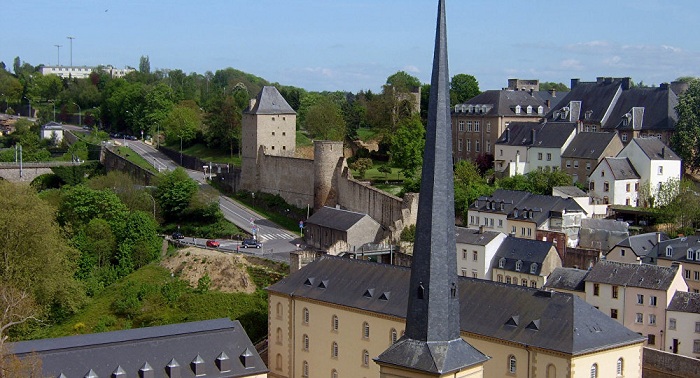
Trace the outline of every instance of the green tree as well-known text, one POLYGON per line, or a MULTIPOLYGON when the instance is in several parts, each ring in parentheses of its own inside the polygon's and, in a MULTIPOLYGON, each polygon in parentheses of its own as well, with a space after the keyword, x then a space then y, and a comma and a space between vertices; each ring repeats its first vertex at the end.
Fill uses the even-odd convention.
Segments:
POLYGON ((355 171, 357 171, 360 178, 364 178, 364 176, 367 170, 371 169, 371 168, 373 164, 372 160, 369 158, 360 158, 355 161, 349 165, 349 168, 355 171))
POLYGON ((470 205, 479 197, 492 194, 495 188, 488 185, 487 180, 480 175, 477 165, 469 161, 460 161, 455 165, 454 174, 455 208, 455 213, 463 218, 466 217, 470 205))
POLYGON ((141 211, 135 211, 130 213, 127 219, 122 236, 123 240, 122 245, 124 245, 122 251, 128 250, 130 256, 130 260, 135 270, 158 258, 162 239, 158 236, 156 223, 152 216, 148 213, 141 211))
POLYGON ((548 82, 543 82, 539 84, 539 87, 540 91, 545 91, 554 90, 558 92, 566 92, 570 90, 566 85, 562 83, 548 82))
POLYGON ((139 72, 146 74, 150 74, 150 61, 148 56, 142 56, 140 57, 139 68, 139 72))
POLYGON ((155 193, 155 197, 158 203, 163 210, 165 218, 169 220, 179 220, 189 206, 191 201, 198 190, 198 186, 196 182, 188 176, 186 171, 179 167, 178 168, 161 176, 158 180, 157 185, 157 189, 155 193))
POLYGON ((396 167, 400 168, 405 176, 410 176, 422 166, 423 151, 425 144, 425 129, 422 124, 418 115, 414 115, 413 117, 405 119, 399 123, 398 128, 392 138, 392 142, 390 148, 391 164, 396 167))
POLYGON ((463 103, 481 93, 477 79, 473 76, 468 74, 458 74, 453 76, 450 84, 451 86, 451 105, 453 106, 456 104, 463 103))
POLYGON ((673 149, 681 158, 686 169, 696 172, 700 167, 700 79, 695 79, 690 81, 688 90, 679 97, 676 109, 678 116, 678 122, 676 123, 675 132, 671 138, 671 144, 673 149))
POLYGON ((114 192, 106 190, 94 190, 82 185, 79 185, 68 188, 64 193, 57 217, 60 224, 70 232, 76 234, 82 230, 92 220, 96 218, 101 218, 108 222, 111 228, 115 234, 119 234, 123 226, 128 214, 128 209, 121 201, 114 192))
POLYGON ((392 173, 392 168, 388 164, 384 164, 379 167, 378 170, 380 173, 384 173, 385 174, 385 178, 388 179, 388 175, 392 173))
POLYGON ((392 86, 395 91, 404 93, 413 91, 421 86, 421 83, 419 79, 409 74, 404 71, 399 71, 392 75, 387 78, 386 84, 392 86))
POLYGON ((305 124, 306 130, 310 133, 313 138, 327 140, 342 141, 346 134, 346 125, 340 107, 327 97, 323 97, 315 104, 308 108, 305 120, 305 124))
MULTIPOLYGON (((242 122, 242 114, 243 108, 239 107, 234 97, 230 96, 217 96, 213 101, 211 109, 206 116, 206 121, 205 136, 207 143, 210 147, 225 148, 229 151, 230 156, 233 158, 234 148, 237 144, 240 145, 242 122)), ((247 92, 240 91, 234 93, 240 93, 247 97, 247 92)))
POLYGON ((199 113, 190 107, 179 105, 174 108, 163 122, 163 124, 166 134, 166 142, 171 145, 176 145, 182 142, 187 145, 194 141, 201 130, 201 119, 199 113))

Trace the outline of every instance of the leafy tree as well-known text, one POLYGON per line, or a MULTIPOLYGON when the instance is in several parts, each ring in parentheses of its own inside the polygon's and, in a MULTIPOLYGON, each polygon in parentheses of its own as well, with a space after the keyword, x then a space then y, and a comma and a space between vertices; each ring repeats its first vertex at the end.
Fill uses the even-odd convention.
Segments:
POLYGON ((148 213, 141 211, 135 211, 130 213, 125 225, 122 237, 124 241, 122 244, 122 252, 128 250, 130 254, 130 261, 135 269, 139 268, 158 258, 162 239, 158 236, 156 223, 152 216, 148 213))
POLYGON ((425 129, 420 121, 419 117, 416 115, 400 122, 396 131, 392 138, 392 143, 390 149, 391 162, 393 166, 401 168, 405 176, 410 176, 422 166, 423 151, 425 144, 425 129))
POLYGON ((478 81, 474 76, 466 74, 458 74, 453 76, 450 84, 451 86, 451 105, 453 106, 456 104, 463 103, 481 93, 479 87, 478 81))
POLYGON ((41 361, 37 358, 28 358, 20 359, 11 354, 11 349, 4 343, 8 340, 10 328, 20 326, 30 321, 38 319, 41 310, 28 291, 18 289, 8 283, 0 281, 0 318, 0 377, 14 378, 15 377, 41 377, 41 361))
POLYGON ((700 224, 700 196, 696 190, 695 184, 690 180, 683 180, 680 184, 678 194, 662 208, 662 212, 667 220, 667 222, 673 222, 681 233, 688 235, 693 233, 697 225, 700 224))
POLYGON ((526 191, 536 194, 545 195, 551 195, 553 186, 568 186, 572 185, 572 177, 560 170, 550 170, 548 166, 544 169, 540 169, 530 172, 525 175, 516 175, 498 180, 496 184, 499 187, 504 189, 526 191))
POLYGON ((371 168, 373 164, 372 160, 369 158, 362 158, 358 159, 349 165, 349 167, 353 170, 357 171, 360 178, 364 178, 364 176, 367 170, 371 169, 371 168))
POLYGON ((676 107, 676 111, 678 115, 678 121, 676 125, 675 132, 671 138, 671 144, 674 150, 681 158, 686 168, 694 172, 700 170, 700 79, 695 79, 690 81, 688 90, 680 96, 676 107))
POLYGON ((240 145, 242 121, 242 109, 231 95, 223 97, 216 97, 212 105, 212 111, 208 112, 206 116, 206 122, 205 137, 209 146, 227 149, 231 157, 233 157, 234 147, 238 142, 240 145))
POLYGON ((82 230, 89 222, 95 218, 100 218, 106 220, 115 234, 119 234, 123 226, 128 214, 128 209, 120 200, 114 192, 105 190, 94 190, 82 185, 77 185, 65 191, 62 202, 59 208, 58 217, 58 222, 71 232, 76 234, 82 230))
POLYGON ((562 83, 547 82, 543 82, 539 84, 539 87, 540 91, 545 91, 554 90, 558 92, 566 92, 570 90, 566 85, 562 83))
POLYGON ((378 170, 380 173, 384 173, 386 178, 388 179, 388 175, 392 173, 392 169, 388 164, 384 164, 379 167, 378 170))
POLYGON ((139 72, 146 74, 150 74, 150 61, 148 56, 142 56, 140 57, 139 68, 139 72))
POLYGON ((308 109, 305 120, 306 129, 313 137, 317 139, 341 141, 344 139, 346 132, 346 125, 340 107, 328 98, 324 97, 308 109))
POLYGON ((153 136, 157 131, 158 125, 163 123, 175 106, 173 98, 174 98, 174 94, 171 88, 164 83, 158 83, 146 93, 143 105, 143 110, 146 130, 150 130, 150 132, 153 136))
POLYGON ((189 206, 192 199, 198 189, 198 184, 188 176, 186 171, 179 167, 178 168, 161 176, 158 181, 155 197, 163 211, 165 218, 171 220, 179 220, 189 206))
POLYGON ((476 165, 469 161, 459 161, 456 165, 454 171, 455 210, 457 216, 466 217, 470 205, 479 197, 492 194, 495 188, 488 185, 487 181, 481 175, 476 165))
POLYGON ((201 130, 201 118, 197 111, 190 107, 179 105, 172 110, 164 121, 163 124, 166 134, 166 142, 171 145, 176 145, 181 142, 187 145, 193 142, 201 130))
POLYGON ((386 84, 391 85, 395 91, 400 92, 411 92, 415 89, 420 87, 421 83, 419 79, 409 74, 404 71, 399 71, 392 75, 387 78, 386 84))

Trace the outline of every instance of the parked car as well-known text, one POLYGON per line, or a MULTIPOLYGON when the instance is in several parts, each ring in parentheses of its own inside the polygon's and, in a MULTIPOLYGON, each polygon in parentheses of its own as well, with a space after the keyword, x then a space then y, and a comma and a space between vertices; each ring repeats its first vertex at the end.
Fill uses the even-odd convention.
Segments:
POLYGON ((217 248, 221 245, 220 244, 218 241, 214 240, 207 240, 206 242, 206 246, 209 247, 213 248, 217 248))
POLYGON ((176 240, 180 239, 184 239, 184 235, 182 233, 178 232, 174 232, 171 237, 172 237, 172 239, 176 240))
POLYGON ((244 248, 258 248, 258 249, 262 247, 262 244, 256 240, 254 239, 244 239, 242 242, 241 246, 244 248))

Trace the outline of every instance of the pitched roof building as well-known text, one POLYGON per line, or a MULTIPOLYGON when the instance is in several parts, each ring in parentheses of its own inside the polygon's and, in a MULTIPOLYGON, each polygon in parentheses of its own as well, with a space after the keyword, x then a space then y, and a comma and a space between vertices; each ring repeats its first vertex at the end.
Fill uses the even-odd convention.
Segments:
POLYGON ((676 292, 667 308, 668 321, 665 335, 667 348, 671 353, 675 353, 695 358, 700 358, 700 337, 697 336, 700 331, 700 293, 676 292))
POLYGON ((695 235, 690 236, 661 240, 648 255, 649 263, 654 263, 658 265, 668 267, 674 264, 681 264, 681 273, 688 286, 688 291, 697 293, 700 292, 700 237, 695 235), (654 257, 656 261, 651 261, 654 257))
POLYGON ((507 236, 497 250, 493 260, 492 267, 493 271, 492 276, 494 281, 503 282, 510 284, 540 288, 546 283, 547 277, 555 268, 562 266, 562 261, 552 243, 538 240, 530 240, 507 236))
POLYGON ((569 122, 541 122, 536 124, 521 122, 511 122, 496 142, 496 149, 494 158, 495 170, 500 171, 505 171, 511 176, 517 174, 525 174, 538 169, 558 169, 561 165, 561 156, 563 151, 573 139, 577 132, 576 124, 569 122))
POLYGON ((614 133, 586 132, 579 132, 564 151, 561 156, 561 169, 565 172, 571 175, 574 183, 579 182, 584 183, 588 181, 588 177, 603 158, 616 156, 622 150, 623 145, 618 135, 614 133))
POLYGON ((322 207, 306 220, 304 238, 307 244, 313 247, 327 252, 333 254, 346 251, 353 251, 368 243, 374 243, 382 226, 368 215, 351 211, 329 207, 322 207))

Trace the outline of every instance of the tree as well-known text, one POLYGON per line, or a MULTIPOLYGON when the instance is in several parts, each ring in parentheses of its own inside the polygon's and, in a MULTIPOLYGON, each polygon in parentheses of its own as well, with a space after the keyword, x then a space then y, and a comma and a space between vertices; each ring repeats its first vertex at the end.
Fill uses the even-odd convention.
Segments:
POLYGON ((421 84, 419 79, 409 74, 404 71, 399 71, 392 75, 387 78, 386 84, 392 86, 396 92, 400 92, 404 93, 411 92, 420 87, 421 84))
POLYGON ((355 161, 349 165, 350 169, 357 171, 360 178, 364 178, 366 171, 370 169, 373 165, 372 159, 368 158, 360 158, 355 161))
POLYGON ((676 108, 678 119, 676 125, 675 132, 671 138, 671 145, 673 149, 681 158, 686 169, 696 172, 700 167, 700 79, 693 79, 690 83, 687 91, 680 96, 676 108))
POLYGON ((166 219, 173 220, 179 220, 184 213, 198 189, 198 184, 188 176, 186 171, 180 167, 167 173, 160 177, 157 184, 157 189, 155 193, 155 198, 162 209, 166 219))
POLYGON ((168 144, 175 145, 182 143, 188 144, 195 140, 199 132, 201 132, 201 118, 197 111, 187 106, 178 105, 169 113, 163 124, 166 134, 166 140, 168 144))
POLYGON ((140 58, 139 67, 139 71, 140 73, 149 74, 150 72, 150 63, 149 56, 141 56, 140 58))
POLYGON ((27 359, 23 361, 13 355, 5 343, 9 337, 8 332, 12 327, 21 325, 32 320, 39 320, 40 308, 35 302, 31 295, 28 291, 18 289, 8 283, 0 281, 0 377, 6 378, 33 377, 40 377, 41 369, 41 361, 36 359, 27 359))
POLYGON ((306 115, 305 124, 306 130, 310 133, 312 137, 316 139, 340 141, 344 140, 346 133, 346 124, 339 106, 337 105, 327 97, 323 97, 315 104, 309 108, 306 115))
POLYGON ((388 175, 392 173, 392 169, 388 164, 384 164, 379 167, 378 170, 380 173, 384 173, 385 174, 385 178, 388 179, 388 175))
POLYGON ((425 129, 422 124, 418 115, 412 117, 404 120, 399 123, 398 128, 393 136, 390 149, 391 163, 394 166, 402 169, 402 173, 406 176, 410 176, 422 166, 423 152, 425 144, 425 129))
POLYGON ((463 103, 481 93, 479 87, 478 81, 474 76, 466 74, 458 74, 453 76, 450 84, 451 86, 451 105, 453 106, 456 104, 463 103))
POLYGON ((454 171, 455 212, 457 216, 466 217, 470 205, 479 197, 492 194, 495 188, 488 185, 487 181, 480 174, 477 166, 473 163, 469 161, 459 161, 456 165, 454 171))
POLYGON ((545 91, 554 90, 558 92, 566 92, 570 90, 566 85, 562 83, 547 82, 543 82, 539 84, 539 87, 540 91, 545 91))
POLYGON ((572 178, 565 172, 557 169, 551 170, 547 167, 544 169, 539 169, 530 172, 525 175, 517 175, 501 179, 497 181, 496 185, 501 188, 511 190, 527 191, 534 194, 547 195, 551 195, 553 186, 568 186, 572 185, 572 178))

